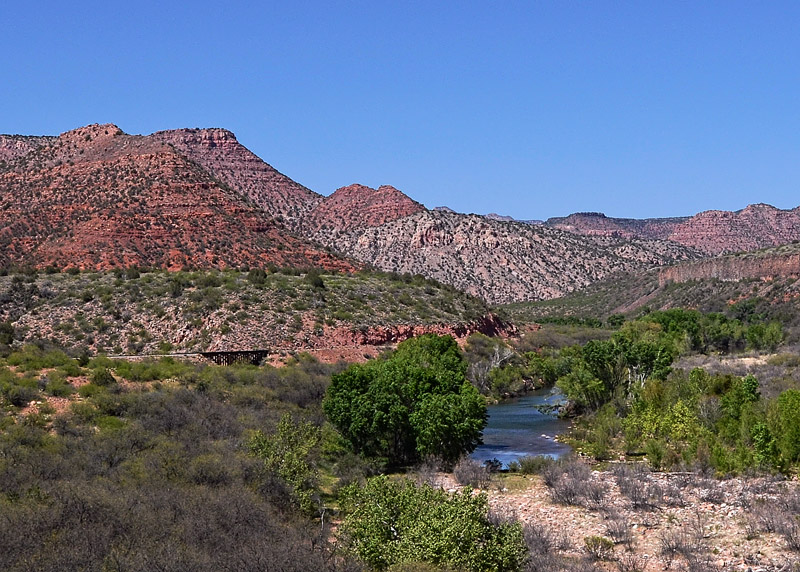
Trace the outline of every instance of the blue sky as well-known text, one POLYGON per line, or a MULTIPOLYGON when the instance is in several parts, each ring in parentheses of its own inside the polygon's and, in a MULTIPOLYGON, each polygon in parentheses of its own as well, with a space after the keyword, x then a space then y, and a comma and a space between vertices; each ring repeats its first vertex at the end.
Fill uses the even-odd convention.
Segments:
POLYGON ((758 201, 788 209, 800 205, 800 2, 704 2, 235 2, 4 2, 0 40, 0 133, 55 134, 89 123, 113 122, 129 133, 148 133, 165 128, 220 126, 234 131, 241 142, 282 172, 323 195, 349 183, 392 184, 429 207, 447 205, 461 212, 496 212, 530 220, 581 211, 602 211, 611 216, 647 217, 683 215, 714 208, 735 210, 758 201))

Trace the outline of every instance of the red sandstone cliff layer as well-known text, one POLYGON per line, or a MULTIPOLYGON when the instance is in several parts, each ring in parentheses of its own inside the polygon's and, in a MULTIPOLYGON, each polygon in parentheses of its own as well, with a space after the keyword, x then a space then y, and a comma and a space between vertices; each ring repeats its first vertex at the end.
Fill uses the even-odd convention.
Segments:
POLYGON ((793 244, 769 250, 746 254, 720 257, 685 263, 661 269, 659 276, 659 285, 664 285, 670 282, 686 282, 692 280, 717 279, 727 281, 734 281, 746 279, 767 279, 780 276, 800 277, 800 245, 793 244))

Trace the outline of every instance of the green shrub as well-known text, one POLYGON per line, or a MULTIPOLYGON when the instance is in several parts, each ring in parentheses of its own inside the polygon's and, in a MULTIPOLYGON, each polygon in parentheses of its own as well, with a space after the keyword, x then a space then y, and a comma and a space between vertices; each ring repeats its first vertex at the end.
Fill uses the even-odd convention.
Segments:
POLYGON ((657 470, 661 468, 666 454, 666 447, 662 440, 656 439, 650 439, 645 446, 645 453, 652 468, 657 470))
POLYGON ((790 464, 800 461, 800 390, 790 389, 782 392, 777 401, 777 430, 778 447, 785 463, 790 464))
POLYGON ((68 397, 74 393, 75 389, 65 381, 57 379, 51 379, 47 385, 45 391, 50 395, 57 397, 68 397))
POLYGON ((309 423, 294 423, 288 413, 282 417, 274 434, 268 435, 258 431, 250 438, 249 447, 252 454, 263 460, 265 468, 279 477, 289 485, 295 501, 304 512, 311 515, 315 510, 318 499, 317 485, 318 473, 315 464, 317 449, 321 437, 320 430, 309 423))
POLYGON ((35 345, 30 344, 10 354, 6 360, 9 365, 17 366, 23 371, 36 371, 47 368, 54 368, 66 365, 74 361, 62 351, 58 350, 52 350, 46 351, 35 345))
POLYGON ((499 572, 520 570, 526 554, 521 524, 515 521, 494 521, 489 518, 487 497, 484 493, 475 495, 468 489, 452 495, 425 484, 419 487, 409 480, 396 481, 384 476, 368 480, 365 487, 350 486, 342 492, 342 505, 345 515, 340 534, 347 547, 369 566, 377 570, 385 570, 393 566, 420 562, 431 565, 481 572, 486 571, 499 572))
POLYGON ((614 544, 611 539, 604 537, 594 535, 596 536, 588 536, 584 538, 584 544, 588 554, 595 560, 608 560, 612 556, 614 544))
POLYGON ((524 475, 535 474, 541 474, 544 470, 555 462, 553 459, 547 456, 524 456, 518 459, 519 472, 524 475))
MULTIPOLYGON (((98 411, 96 407, 90 403, 84 402, 75 402, 70 405, 70 410, 75 418, 82 423, 91 423, 98 415, 98 411)), ((82 389, 90 386, 84 386, 79 389, 82 389)))
POLYGON ((232 480, 230 469, 224 460, 219 455, 209 454, 205 454, 197 457, 192 460, 189 470, 189 478, 196 484, 215 487, 219 486, 226 485, 232 480))
POLYGON ((78 393, 80 397, 86 398, 90 398, 100 394, 107 390, 103 387, 99 386, 93 383, 88 383, 90 384, 83 385, 78 388, 78 393))
POLYGON ((13 405, 21 408, 27 406, 32 401, 39 397, 39 392, 35 388, 19 385, 13 385, 6 388, 4 392, 5 398, 13 405))
POLYGON ((111 385, 116 383, 116 379, 110 370, 106 368, 99 368, 94 370, 91 379, 92 383, 98 386, 103 387, 111 385))
POLYGON ((309 269, 302 280, 307 283, 316 289, 325 289, 325 284, 322 278, 318 269, 309 269))
POLYGON ((84 372, 76 360, 72 360, 64 364, 59 367, 59 371, 63 372, 66 376, 71 377, 80 377, 84 372))
POLYGON ((108 415, 98 415, 93 417, 93 420, 96 426, 102 431, 112 431, 121 429, 126 426, 125 421, 116 416, 108 415))

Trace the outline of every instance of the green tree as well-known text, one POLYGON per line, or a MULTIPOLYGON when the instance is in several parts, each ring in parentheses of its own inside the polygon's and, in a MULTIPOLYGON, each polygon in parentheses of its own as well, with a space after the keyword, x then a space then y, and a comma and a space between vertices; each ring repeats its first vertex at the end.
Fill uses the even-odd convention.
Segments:
POLYGON ((775 433, 778 440, 778 447, 785 463, 790 464, 800 461, 800 390, 790 389, 781 393, 777 401, 777 413, 778 429, 775 433))
POLYGON ((316 497, 318 473, 314 463, 314 458, 321 434, 320 429, 309 422, 295 423, 287 412, 281 419, 274 434, 268 434, 258 431, 250 439, 249 446, 251 453, 263 460, 266 469, 279 477, 290 486, 296 503, 306 513, 313 513, 316 506, 316 497))
POLYGON ((363 489, 353 485, 343 491, 342 506, 346 515, 340 531, 348 548, 373 569, 384 570, 394 565, 406 563, 424 563, 477 572, 484 571, 513 571, 521 569, 526 553, 520 522, 492 522, 488 514, 488 500, 485 494, 474 495, 468 490, 450 495, 445 491, 433 488, 426 484, 419 487, 407 479, 398 481, 382 476, 369 480, 363 489))
POLYGON ((721 404, 725 413, 733 419, 738 421, 742 414, 743 409, 749 404, 758 401, 760 396, 759 391, 759 385, 757 379, 752 375, 748 375, 743 378, 736 381, 728 391, 722 397, 721 404))
POLYGON ((454 339, 449 336, 426 335, 402 342, 394 353, 385 358, 350 367, 342 373, 334 375, 323 402, 324 412, 356 452, 366 456, 384 458, 391 464, 397 466, 414 463, 429 455, 437 456, 448 462, 455 462, 462 454, 470 452, 479 444, 486 421, 486 406, 478 391, 465 377, 466 364, 454 339))
POLYGON ((306 273, 303 279, 308 284, 317 289, 324 289, 325 285, 320 273, 319 269, 311 268, 306 273))
POLYGON ((784 336, 782 325, 778 322, 771 322, 765 327, 762 340, 765 348, 772 352, 774 352, 783 340, 784 336))
POLYGON ((610 395, 606 386, 602 380, 594 376, 589 370, 584 367, 579 366, 574 368, 568 373, 558 379, 557 386, 562 391, 569 401, 573 403, 582 409, 586 409, 593 410, 598 408, 609 399, 610 395))

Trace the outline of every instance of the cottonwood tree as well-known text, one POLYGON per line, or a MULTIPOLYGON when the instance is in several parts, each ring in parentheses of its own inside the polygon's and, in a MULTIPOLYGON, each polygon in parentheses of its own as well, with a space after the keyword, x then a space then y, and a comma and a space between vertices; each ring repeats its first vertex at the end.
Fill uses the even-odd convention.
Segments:
POLYGON ((447 463, 454 463, 462 454, 471 452, 480 442, 487 417, 485 402, 476 389, 466 378, 466 364, 454 339, 450 336, 426 335, 402 342, 395 351, 387 357, 360 365, 354 365, 334 376, 323 401, 323 409, 328 417, 357 453, 369 457, 384 458, 390 465, 399 466, 413 464, 428 456, 438 457, 447 463))

